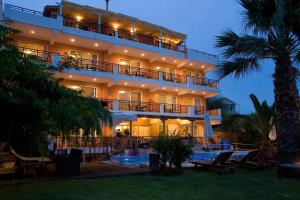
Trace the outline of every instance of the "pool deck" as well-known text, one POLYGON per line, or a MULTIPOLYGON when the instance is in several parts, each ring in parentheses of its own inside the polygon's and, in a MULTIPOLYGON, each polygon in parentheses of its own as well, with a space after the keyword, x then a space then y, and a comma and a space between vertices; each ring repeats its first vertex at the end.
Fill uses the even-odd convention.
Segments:
POLYGON ((133 166, 127 166, 114 163, 107 161, 96 161, 94 162, 86 163, 82 163, 80 169, 80 174, 76 176, 61 177, 54 174, 55 165, 51 165, 47 166, 47 170, 46 174, 39 176, 27 176, 24 178, 17 178, 13 181, 11 177, 4 177, 0 176, 0 185, 9 185, 17 183, 30 183, 45 182, 52 181, 69 180, 86 179, 90 179, 106 177, 123 176, 141 174, 150 173, 150 168, 145 168, 133 166))

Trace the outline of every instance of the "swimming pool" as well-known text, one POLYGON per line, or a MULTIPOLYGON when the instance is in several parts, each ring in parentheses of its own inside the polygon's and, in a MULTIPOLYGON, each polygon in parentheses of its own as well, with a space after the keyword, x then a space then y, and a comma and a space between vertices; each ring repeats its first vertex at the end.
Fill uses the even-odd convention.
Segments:
MULTIPOLYGON (((137 166, 141 164, 148 164, 149 162, 149 158, 148 154, 141 154, 143 155, 126 156, 120 155, 111 157, 111 161, 117 162, 124 165, 132 165, 137 166)), ((214 159, 215 159, 219 152, 200 152, 198 153, 193 153, 187 161, 199 160, 214 159)), ((234 152, 233 157, 237 157, 242 156, 246 154, 246 152, 242 151, 238 152, 234 152)))

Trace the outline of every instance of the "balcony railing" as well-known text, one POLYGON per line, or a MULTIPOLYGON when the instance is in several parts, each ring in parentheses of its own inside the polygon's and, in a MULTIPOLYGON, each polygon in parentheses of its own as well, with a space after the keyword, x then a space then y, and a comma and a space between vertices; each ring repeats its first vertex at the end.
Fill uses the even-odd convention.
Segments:
MULTIPOLYGON (((142 68, 116 64, 107 62, 85 59, 76 58, 68 55, 62 55, 58 53, 27 48, 19 47, 20 52, 25 54, 37 56, 41 61, 51 63, 53 62, 53 57, 54 55, 59 57, 59 64, 68 68, 83 69, 95 71, 114 73, 114 68, 116 67, 118 71, 117 73, 131 76, 135 76, 140 77, 157 80, 162 80, 176 83, 187 84, 187 76, 183 75, 176 74, 156 71, 156 70, 142 68), (162 73, 162 78, 160 78, 160 73, 162 73)), ((216 88, 218 86, 217 82, 214 82, 211 80, 203 78, 193 77, 193 84, 198 85, 203 85, 216 88)))
POLYGON ((19 47, 18 46, 19 51, 27 55, 37 56, 40 61, 47 62, 52 62, 52 56, 57 53, 55 53, 47 51, 40 50, 27 48, 19 47))
POLYGON ((98 99, 101 101, 102 105, 104 108, 112 110, 113 108, 113 104, 114 100, 112 99, 98 99))
POLYGON ((122 110, 134 111, 145 112, 160 112, 160 104, 151 102, 132 101, 120 100, 119 100, 119 109, 122 110))
POLYGON ((197 77, 193 76, 195 77, 191 77, 193 78, 193 84, 198 85, 203 85, 215 88, 218 88, 218 83, 216 81, 209 79, 197 77))
POLYGON ((142 68, 136 67, 132 67, 123 65, 119 65, 119 74, 124 74, 132 76, 136 76, 146 78, 154 79, 159 80, 159 72, 154 70, 142 68))
POLYGON ((187 76, 177 74, 171 73, 169 73, 163 72, 163 80, 177 83, 181 83, 186 84, 187 82, 187 76))
POLYGON ((204 114, 206 110, 206 108, 202 106, 195 106, 195 109, 194 110, 196 115, 204 115, 204 114))
POLYGON ((220 109, 213 109, 215 110, 210 110, 208 111, 210 116, 219 116, 220 114, 220 109))
MULTIPOLYGON (((45 13, 38 11, 33 10, 21 7, 12 5, 9 5, 10 9, 25 13, 38 16, 45 16, 45 13)), ((58 16, 54 14, 47 14, 46 18, 47 17, 51 18, 55 18, 58 16)))
POLYGON ((113 70, 114 64, 100 61, 92 60, 88 59, 74 58, 70 56, 62 56, 61 59, 61 63, 64 63, 64 65, 70 65, 70 67, 73 67, 79 69, 83 69, 96 71, 107 72, 113 73, 113 70))
POLYGON ((164 104, 164 112, 167 113, 173 113, 184 114, 188 114, 188 105, 171 104, 164 104))

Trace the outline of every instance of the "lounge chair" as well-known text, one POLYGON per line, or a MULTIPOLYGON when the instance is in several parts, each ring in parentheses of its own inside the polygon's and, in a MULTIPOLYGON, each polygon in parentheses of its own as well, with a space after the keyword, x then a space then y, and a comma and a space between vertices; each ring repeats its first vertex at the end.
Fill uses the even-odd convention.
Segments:
POLYGON ((205 168, 207 169, 212 168, 216 168, 222 170, 218 172, 226 172, 231 171, 234 169, 229 165, 228 161, 231 156, 234 153, 232 152, 222 152, 214 159, 216 160, 201 160, 189 162, 195 165, 195 167, 200 166, 201 168, 205 168))
POLYGON ((22 170, 23 170, 23 176, 25 176, 31 174, 35 176, 35 177, 37 176, 36 169, 39 167, 45 167, 45 164, 48 163, 52 162, 52 160, 50 158, 46 157, 25 157, 20 155, 13 149, 11 149, 11 152, 16 158, 19 162, 19 165, 22 170))
POLYGON ((246 164, 245 167, 250 168, 260 168, 274 166, 277 162, 276 156, 276 152, 271 148, 264 148, 256 155, 258 156, 251 158, 253 159, 248 159, 245 164, 246 164))
POLYGON ((260 154, 262 150, 254 150, 250 151, 246 154, 244 156, 236 157, 232 157, 229 159, 229 163, 230 162, 235 165, 238 166, 242 167, 246 165, 247 165, 248 160, 249 161, 254 161, 259 154, 260 154))
POLYGON ((0 153, 0 175, 12 175, 13 179, 14 179, 15 174, 16 170, 16 160, 8 153, 10 152, 6 152, 4 153, 0 153))

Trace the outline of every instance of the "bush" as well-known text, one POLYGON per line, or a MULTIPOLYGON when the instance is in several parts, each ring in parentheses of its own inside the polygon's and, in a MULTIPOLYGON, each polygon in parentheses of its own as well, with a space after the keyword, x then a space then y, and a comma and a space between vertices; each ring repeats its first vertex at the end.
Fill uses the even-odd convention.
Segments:
POLYGON ((174 165, 175 169, 180 169, 181 167, 182 162, 186 160, 192 153, 192 150, 190 146, 186 145, 182 142, 181 138, 177 136, 159 136, 155 141, 154 139, 153 145, 154 151, 155 151, 161 155, 160 166, 160 171, 166 171, 167 167, 170 171, 174 165), (168 167, 167 163, 169 163, 168 167))

